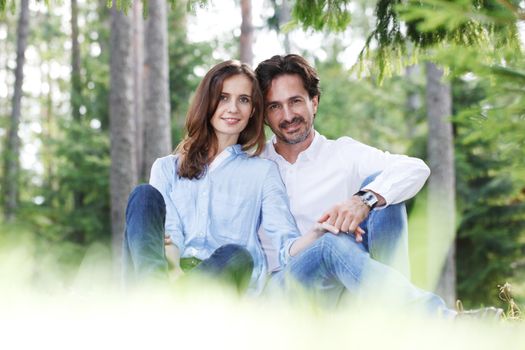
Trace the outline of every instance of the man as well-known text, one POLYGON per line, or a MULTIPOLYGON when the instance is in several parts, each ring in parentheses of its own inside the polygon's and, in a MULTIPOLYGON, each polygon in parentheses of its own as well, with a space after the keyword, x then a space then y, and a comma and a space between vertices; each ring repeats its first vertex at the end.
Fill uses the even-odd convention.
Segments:
MULTIPOLYGON (((326 295, 333 295, 345 289, 359 296, 361 290, 377 292, 376 287, 385 288, 383 296, 396 295, 389 300, 396 300, 405 305, 418 305, 430 312, 440 314, 446 317, 455 317, 458 313, 449 309, 439 296, 416 288, 408 279, 408 252, 407 245, 406 212, 402 202, 414 196, 423 186, 430 173, 429 169, 421 160, 401 155, 393 155, 358 142, 348 137, 343 137, 337 140, 329 140, 315 131, 313 126, 320 99, 319 79, 315 70, 305 59, 297 55, 277 56, 260 63, 256 69, 256 74, 264 96, 266 122, 276 135, 268 143, 262 156, 277 163, 289 197, 291 210, 303 236, 316 222, 329 224, 330 231, 337 234, 327 233, 321 236, 304 251, 289 261, 285 267, 273 275, 270 283, 285 284, 290 275, 305 287, 312 287, 326 295), (396 267, 397 271, 386 265, 396 267)), ((467 311, 461 314, 468 317, 499 319, 503 311, 493 307, 467 311)), ((269 259, 271 264, 277 270, 278 266, 269 259)))
MULTIPOLYGON (((304 234, 316 221, 329 223, 341 231, 355 234, 358 241, 362 241, 373 258, 394 267, 409 276, 406 212, 402 202, 414 196, 423 186, 430 173, 429 169, 421 160, 401 155, 390 154, 358 142, 348 137, 343 137, 337 140, 329 140, 314 130, 314 122, 321 96, 318 73, 299 55, 273 56, 261 63, 255 70, 265 98, 266 122, 276 135, 268 143, 262 156, 275 161, 278 165, 289 196, 291 209, 300 230, 304 234)), ((272 251, 268 251, 270 266, 275 267, 272 251)))

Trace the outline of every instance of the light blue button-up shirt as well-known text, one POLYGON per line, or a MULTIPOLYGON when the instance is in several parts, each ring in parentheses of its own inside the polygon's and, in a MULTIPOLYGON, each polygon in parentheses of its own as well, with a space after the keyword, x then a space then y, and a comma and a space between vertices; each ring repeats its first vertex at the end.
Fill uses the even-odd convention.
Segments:
POLYGON ((290 212, 288 198, 276 164, 272 161, 249 156, 242 150, 240 145, 234 145, 227 148, 220 164, 210 169, 199 179, 191 180, 177 176, 177 156, 171 155, 156 160, 151 168, 150 184, 160 191, 166 203, 166 215, 165 230, 181 253, 181 257, 194 257, 205 260, 220 246, 231 243, 242 245, 250 252, 254 260, 254 268, 249 289, 253 292, 262 291, 268 271, 267 261, 262 248, 258 230, 261 225, 266 235, 278 252, 282 267, 289 257, 289 249, 294 240, 300 236, 295 220, 290 212))

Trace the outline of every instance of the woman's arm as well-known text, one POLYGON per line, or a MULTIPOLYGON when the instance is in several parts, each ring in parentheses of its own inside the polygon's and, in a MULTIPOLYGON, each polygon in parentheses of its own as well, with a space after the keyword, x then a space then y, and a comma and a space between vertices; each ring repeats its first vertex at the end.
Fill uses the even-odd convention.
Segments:
POLYGON ((295 256, 302 252, 302 251, 308 247, 316 240, 324 235, 325 233, 330 232, 334 234, 338 234, 339 230, 335 227, 327 223, 318 223, 305 235, 301 236, 301 237, 294 241, 290 248, 290 256, 295 256))

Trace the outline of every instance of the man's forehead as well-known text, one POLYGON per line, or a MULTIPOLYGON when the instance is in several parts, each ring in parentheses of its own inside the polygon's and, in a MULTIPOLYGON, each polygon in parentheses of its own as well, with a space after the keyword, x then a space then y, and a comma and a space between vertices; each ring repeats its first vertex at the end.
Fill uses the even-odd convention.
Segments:
POLYGON ((273 79, 268 90, 266 97, 266 101, 275 101, 286 100, 293 97, 309 95, 307 91, 304 87, 302 80, 300 76, 296 74, 285 74, 277 77, 273 79))

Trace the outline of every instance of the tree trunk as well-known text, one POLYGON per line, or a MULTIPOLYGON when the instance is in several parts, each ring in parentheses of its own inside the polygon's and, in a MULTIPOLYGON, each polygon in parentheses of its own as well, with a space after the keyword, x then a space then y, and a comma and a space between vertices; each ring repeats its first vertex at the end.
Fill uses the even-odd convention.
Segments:
POLYGON ((438 264, 443 267, 440 272, 436 292, 441 295, 450 306, 454 304, 456 297, 455 248, 454 242, 455 236, 455 182, 454 151, 452 125, 448 119, 452 113, 452 101, 450 84, 441 82, 443 71, 437 67, 433 63, 427 62, 426 66, 427 88, 427 93, 428 139, 427 149, 429 165, 432 172, 428 187, 429 249, 430 261, 438 264))
POLYGON ((80 72, 80 56, 79 39, 78 16, 78 5, 77 0, 71 0, 71 30, 72 52, 71 60, 72 69, 71 80, 72 84, 71 99, 72 114, 74 120, 79 121, 81 116, 80 109, 82 98, 81 99, 82 88, 80 72))
POLYGON ((146 98, 145 102, 144 115, 148 115, 145 119, 144 156, 144 169, 145 179, 149 178, 150 169, 156 158, 164 156, 170 153, 172 148, 171 141, 169 90, 168 50, 167 25, 167 13, 166 2, 163 0, 149 0, 149 14, 146 23, 146 34, 145 41, 146 53, 144 73, 145 77, 145 92, 146 98))
POLYGON ((416 80, 420 73, 420 66, 416 64, 406 67, 405 76, 407 81, 409 85, 407 96, 406 106, 407 112, 407 125, 408 123, 407 138, 413 140, 416 130, 418 115, 419 108, 421 107, 421 101, 420 94, 418 93, 416 80))
MULTIPOLYGON (((288 23, 291 19, 291 11, 290 7, 289 0, 282 0, 282 3, 279 15, 279 29, 282 33, 281 29, 284 24, 288 23)), ((283 33, 284 37, 283 43, 285 52, 286 54, 290 54, 291 52, 291 48, 290 35, 288 31, 287 31, 283 33)))
POLYGON ((251 0, 241 0, 241 7, 242 21, 241 25, 240 46, 240 58, 241 62, 247 63, 251 66, 253 63, 253 36, 252 13, 252 9, 251 0))
POLYGON ((133 99, 135 106, 133 113, 133 120, 135 121, 136 161, 139 181, 145 180, 146 175, 143 164, 144 146, 144 91, 143 87, 144 71, 144 31, 143 6, 140 1, 133 2, 133 15, 132 19, 133 37, 133 57, 132 61, 133 73, 133 99))
MULTIPOLYGON (((80 108, 82 104, 82 90, 80 60, 79 32, 78 21, 78 5, 77 0, 71 0, 71 35, 72 49, 71 64, 72 68, 71 81, 71 106, 73 119, 75 123, 80 123, 81 117, 80 108)), ((78 188, 73 191, 73 203, 75 212, 82 209, 83 205, 85 193, 78 188)), ((78 226, 73 230, 72 236, 74 241, 80 244, 83 244, 85 240, 85 236, 82 227, 78 226)), ((78 159, 70 159, 74 164, 78 164, 78 159)))
POLYGON ((110 120, 110 152, 111 158, 110 177, 112 245, 115 272, 116 276, 120 270, 120 263, 122 239, 125 226, 125 212, 127 199, 132 189, 136 184, 136 161, 134 149, 135 131, 132 116, 133 107, 132 92, 132 36, 130 19, 117 9, 114 1, 111 10, 111 28, 110 45, 111 49, 110 70, 109 116, 110 120))
POLYGON ((20 13, 17 29, 17 49, 14 92, 12 102, 12 109, 10 121, 10 126, 7 138, 7 145, 4 174, 5 178, 4 187, 4 195, 5 201, 4 210, 4 214, 6 221, 13 221, 18 207, 19 175, 20 140, 18 135, 21 111, 22 89, 24 75, 23 70, 25 62, 25 55, 29 26, 29 0, 21 0, 20 13))

